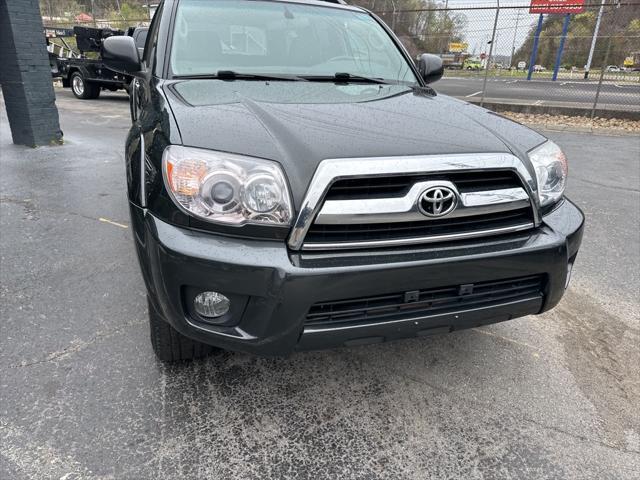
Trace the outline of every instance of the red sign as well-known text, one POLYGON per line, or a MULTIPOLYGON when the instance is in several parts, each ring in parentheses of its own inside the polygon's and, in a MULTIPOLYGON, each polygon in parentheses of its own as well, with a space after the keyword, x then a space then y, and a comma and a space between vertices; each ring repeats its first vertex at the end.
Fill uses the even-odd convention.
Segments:
POLYGON ((584 10, 584 6, 585 0, 531 0, 530 7, 530 13, 535 14, 557 14, 578 13, 582 13, 584 10))

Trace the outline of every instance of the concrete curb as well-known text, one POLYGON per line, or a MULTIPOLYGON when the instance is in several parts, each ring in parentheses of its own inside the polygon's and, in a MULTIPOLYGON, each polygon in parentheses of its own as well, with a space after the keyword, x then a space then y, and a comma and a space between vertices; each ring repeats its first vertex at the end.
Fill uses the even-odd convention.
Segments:
MULTIPOLYGON (((591 109, 578 107, 566 106, 536 105, 529 104, 507 103, 485 101, 483 107, 496 112, 512 112, 528 114, 537 114, 560 115, 586 117, 591 117, 591 109)), ((640 120, 640 111, 614 110, 596 110, 596 117, 601 118, 606 118, 630 120, 640 120)), ((476 104, 480 104, 480 99, 466 98, 463 100, 476 104)))
POLYGON ((621 129, 592 127, 572 126, 550 124, 522 122, 527 126, 536 130, 542 130, 550 132, 559 132, 580 133, 607 136, 614 136, 618 137, 623 136, 629 136, 634 137, 638 136, 638 132, 621 129))

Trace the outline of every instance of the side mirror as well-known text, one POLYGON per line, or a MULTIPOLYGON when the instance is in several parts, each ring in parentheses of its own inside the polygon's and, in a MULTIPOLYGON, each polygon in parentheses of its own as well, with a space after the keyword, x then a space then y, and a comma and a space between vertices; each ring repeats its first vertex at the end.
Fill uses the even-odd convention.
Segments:
POLYGON ((443 76, 444 70, 444 66, 441 58, 432 54, 421 54, 418 59, 418 69, 424 80, 428 84, 438 81, 443 76))
POLYGON ((141 71, 141 64, 138 50, 132 37, 128 36, 111 36, 103 41, 102 46, 102 60, 106 67, 117 72, 132 75, 141 71))

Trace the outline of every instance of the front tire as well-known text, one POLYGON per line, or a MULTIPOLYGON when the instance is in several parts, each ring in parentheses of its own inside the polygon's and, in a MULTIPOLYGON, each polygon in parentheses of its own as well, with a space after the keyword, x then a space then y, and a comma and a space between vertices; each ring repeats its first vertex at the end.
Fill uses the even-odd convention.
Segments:
POLYGON ((175 362, 188 361, 206 357, 218 350, 217 348, 191 339, 184 336, 175 329, 159 315, 149 298, 148 299, 150 334, 151 343, 156 356, 160 361, 171 363, 175 362))
POLYGON ((89 82, 88 83, 81 73, 76 71, 71 75, 70 80, 70 85, 73 93, 76 98, 81 99, 97 99, 100 93, 100 88, 97 84, 89 82))

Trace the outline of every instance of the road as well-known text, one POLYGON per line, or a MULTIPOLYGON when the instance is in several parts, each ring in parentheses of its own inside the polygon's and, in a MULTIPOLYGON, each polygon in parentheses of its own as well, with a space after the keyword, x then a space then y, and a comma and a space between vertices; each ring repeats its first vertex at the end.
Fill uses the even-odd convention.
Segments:
POLYGON ((572 162, 568 194, 587 214, 587 227, 571 285, 561 304, 549 313, 447 335, 356 348, 297 353, 286 359, 268 359, 229 353, 191 364, 164 366, 156 361, 149 345, 145 291, 137 265, 128 218, 123 149, 128 120, 128 102, 123 94, 107 94, 95 101, 79 101, 58 90, 58 104, 66 142, 65 146, 31 149, 11 145, 4 108, 0 100, 0 201, 0 479, 287 479, 428 479, 636 479, 640 466, 639 289, 640 213, 639 137, 547 132, 565 151, 572 162))
MULTIPOLYGON (((517 103, 541 105, 566 106, 589 108, 593 106, 597 88, 597 82, 571 81, 526 80, 520 79, 488 78, 485 101, 495 101, 507 103, 517 103)), ((602 84, 599 100, 599 108, 640 111, 640 85, 619 85, 611 83, 602 84)), ((482 95, 483 81, 482 76, 472 77, 452 77, 445 77, 433 85, 438 92, 472 101, 479 101, 482 95)))

